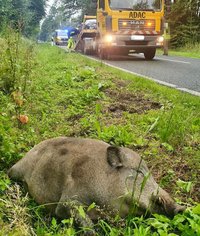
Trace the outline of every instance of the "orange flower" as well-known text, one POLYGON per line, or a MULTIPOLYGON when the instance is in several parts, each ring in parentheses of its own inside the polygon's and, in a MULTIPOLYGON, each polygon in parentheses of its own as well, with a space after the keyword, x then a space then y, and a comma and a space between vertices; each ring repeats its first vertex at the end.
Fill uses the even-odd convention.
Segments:
POLYGON ((27 124, 29 120, 28 116, 24 115, 19 115, 19 118, 18 118, 21 123, 23 124, 27 124))

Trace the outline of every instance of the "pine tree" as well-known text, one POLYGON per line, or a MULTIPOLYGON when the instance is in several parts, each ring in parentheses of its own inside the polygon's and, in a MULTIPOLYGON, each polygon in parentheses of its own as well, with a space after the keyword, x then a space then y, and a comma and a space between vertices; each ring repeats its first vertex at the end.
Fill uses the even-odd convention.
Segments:
POLYGON ((172 36, 171 42, 173 46, 178 47, 184 46, 186 44, 192 44, 199 43, 200 41, 200 4, 199 0, 176 0, 174 4, 172 6, 168 18, 170 24, 171 30, 171 38, 172 36))

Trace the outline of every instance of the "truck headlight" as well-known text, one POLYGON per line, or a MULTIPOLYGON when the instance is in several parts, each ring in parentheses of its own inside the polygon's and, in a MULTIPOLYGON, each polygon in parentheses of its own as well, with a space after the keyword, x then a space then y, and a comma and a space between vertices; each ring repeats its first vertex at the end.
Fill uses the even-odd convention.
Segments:
POLYGON ((164 37, 163 36, 159 36, 157 39, 158 44, 159 43, 163 43, 164 41, 164 37))
POLYGON ((147 22, 147 26, 150 27, 152 26, 152 22, 147 22))
POLYGON ((104 40, 106 43, 110 43, 113 42, 113 36, 111 35, 105 35, 104 40))

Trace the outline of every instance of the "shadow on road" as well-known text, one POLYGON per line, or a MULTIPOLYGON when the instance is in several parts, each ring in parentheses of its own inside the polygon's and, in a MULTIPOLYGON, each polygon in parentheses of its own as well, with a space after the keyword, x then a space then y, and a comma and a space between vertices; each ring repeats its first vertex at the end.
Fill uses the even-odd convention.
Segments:
POLYGON ((143 55, 144 54, 130 54, 126 56, 118 55, 112 55, 110 59, 108 60, 104 60, 107 61, 138 61, 153 62, 158 61, 160 60, 155 58, 151 60, 146 60, 143 55))

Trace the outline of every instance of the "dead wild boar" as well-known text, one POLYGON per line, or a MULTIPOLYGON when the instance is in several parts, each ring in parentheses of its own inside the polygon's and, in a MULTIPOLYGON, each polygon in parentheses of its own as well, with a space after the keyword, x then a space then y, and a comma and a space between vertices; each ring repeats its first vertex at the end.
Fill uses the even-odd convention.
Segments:
MULTIPOLYGON (((127 148, 112 146, 102 141, 90 139, 63 137, 59 137, 44 141, 34 147, 18 162, 9 170, 8 174, 13 179, 23 181, 26 185, 30 194, 38 204, 47 204, 52 212, 61 218, 69 217, 72 212, 77 212, 77 206, 84 205, 88 206, 94 202, 100 206, 105 206, 119 213, 120 216, 124 217, 130 213, 137 214, 144 214, 145 212, 154 213, 158 213, 172 216, 185 209, 174 202, 167 192, 160 188, 151 175, 145 163, 137 153, 127 148), (134 213, 133 206, 137 205, 137 209, 134 213)), ((91 217, 88 216, 83 219, 78 214, 74 213, 77 218, 80 225, 87 226, 92 224, 91 217)))

